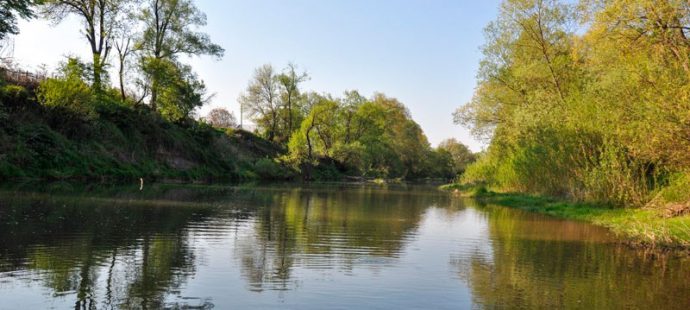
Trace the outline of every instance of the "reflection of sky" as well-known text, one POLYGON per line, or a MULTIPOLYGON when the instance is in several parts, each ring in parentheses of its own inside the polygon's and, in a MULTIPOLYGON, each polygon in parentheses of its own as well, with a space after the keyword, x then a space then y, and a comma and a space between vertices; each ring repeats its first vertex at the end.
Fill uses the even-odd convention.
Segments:
MULTIPOLYGON (((457 267, 448 262, 457 255, 482 253, 486 258, 490 256, 490 242, 487 237, 485 218, 476 210, 464 208, 457 210, 432 206, 425 210, 415 228, 398 237, 403 240, 402 247, 388 256, 376 254, 374 248, 349 245, 346 238, 368 238, 357 234, 348 235, 339 230, 322 239, 331 249, 323 253, 305 253, 303 248, 298 247, 288 254, 292 261, 289 278, 280 284, 280 279, 265 279, 257 292, 243 270, 242 255, 266 252, 259 256, 269 261, 276 260, 275 246, 267 245, 257 234, 258 218, 238 219, 223 216, 204 222, 191 222, 183 233, 194 255, 195 272, 183 282, 179 290, 173 289, 166 293, 165 305, 179 305, 200 306, 208 302, 219 308, 233 307, 250 308, 278 306, 292 306, 300 308, 337 308, 355 304, 366 308, 417 307, 451 308, 471 304, 470 291, 463 281, 457 280, 457 267)), ((3 296, 13 296, 3 301, 2 306, 32 308, 41 308, 47 305, 57 308, 73 308, 76 292, 63 292, 61 297, 41 282, 30 280, 42 277, 37 274, 26 274, 20 279, 10 277, 0 274, 0 290, 3 296)), ((141 249, 119 250, 113 269, 113 282, 121 285, 111 285, 112 296, 127 296, 127 278, 135 271, 127 269, 141 260, 141 249)), ((95 285, 92 294, 100 301, 107 295, 107 278, 111 264, 111 258, 103 257, 98 260, 99 266, 92 269, 95 285)), ((269 274, 275 270, 264 270, 269 274)), ((99 308, 107 305, 100 303, 99 308)))
MULTIPOLYGON (((355 304, 362 307, 417 307, 453 308, 459 305, 470 305, 471 297, 468 288, 456 277, 457 267, 448 264, 450 257, 464 251, 479 252, 490 256, 490 245, 485 232, 486 221, 473 209, 454 211, 433 207, 426 210, 418 227, 395 258, 369 256, 364 249, 339 247, 328 255, 296 253, 292 257, 295 261, 291 271, 291 277, 286 284, 289 291, 272 290, 270 285, 264 285, 267 289, 260 292, 250 291, 248 283, 243 277, 237 251, 247 246, 246 241, 254 235, 256 223, 227 227, 207 235, 192 233, 198 257, 202 258, 194 278, 190 279, 180 295, 201 298, 213 296, 213 304, 217 307, 237 306, 244 307, 292 306, 300 308, 337 308, 355 304)), ((255 248, 262 247, 256 242, 255 248)))
MULTIPOLYGON (((536 301, 524 305, 542 305, 541 293, 560 294, 563 283, 580 284, 570 293, 589 297, 591 289, 612 294, 618 292, 609 282, 624 285, 620 277, 637 279, 649 286, 644 290, 663 297, 687 291, 683 279, 688 270, 676 267, 666 271, 632 251, 621 251, 611 245, 612 240, 603 228, 500 207, 478 206, 472 200, 452 199, 446 194, 428 190, 405 189, 370 191, 366 188, 293 190, 274 187, 242 196, 241 191, 221 192, 217 197, 206 191, 175 192, 168 199, 176 201, 206 201, 205 206, 129 206, 76 208, 95 218, 88 226, 112 220, 97 213, 117 217, 113 223, 138 223, 143 226, 121 236, 76 229, 80 233, 65 233, 55 237, 35 236, 39 220, 28 226, 30 239, 18 249, 4 237, 1 244, 9 244, 7 258, 0 254, 0 277, 0 309, 74 308, 79 292, 69 291, 60 292, 60 288, 91 287, 87 295, 98 301, 97 308, 108 308, 107 300, 112 299, 114 307, 125 301, 132 307, 140 306, 142 290, 154 304, 162 298, 166 307, 265 308, 386 308, 452 308, 491 305, 497 296, 504 296, 495 305, 508 305, 532 290, 536 301), (88 272, 91 282, 82 282, 81 264, 89 261, 92 266, 88 272), (148 249, 147 272, 143 271, 144 249, 148 249), (148 219, 137 222, 131 218, 148 219)), ((654 296, 647 299, 639 298, 640 305, 658 301, 654 296)))

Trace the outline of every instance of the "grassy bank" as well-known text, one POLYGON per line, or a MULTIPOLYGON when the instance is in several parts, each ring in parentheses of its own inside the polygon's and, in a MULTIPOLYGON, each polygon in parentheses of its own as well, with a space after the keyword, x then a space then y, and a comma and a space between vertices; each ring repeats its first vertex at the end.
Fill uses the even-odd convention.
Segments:
POLYGON ((619 236, 633 244, 646 246, 690 249, 690 215, 668 217, 663 210, 648 208, 612 208, 607 206, 584 203, 569 202, 552 198, 527 195, 516 193, 500 193, 489 191, 482 187, 474 187, 456 184, 442 186, 441 189, 452 191, 456 194, 475 198, 488 203, 545 214, 561 218, 585 221, 597 225, 606 227, 619 236))
POLYGON ((175 122, 167 120, 146 106, 140 105, 131 105, 105 100, 94 105, 92 114, 86 115, 72 109, 57 106, 51 107, 39 104, 33 91, 19 86, 7 85, 0 88, 0 180, 19 179, 93 179, 122 180, 137 179, 141 177, 148 179, 211 180, 289 179, 295 177, 295 172, 275 159, 285 152, 284 148, 249 132, 235 129, 219 129, 190 118, 175 122))

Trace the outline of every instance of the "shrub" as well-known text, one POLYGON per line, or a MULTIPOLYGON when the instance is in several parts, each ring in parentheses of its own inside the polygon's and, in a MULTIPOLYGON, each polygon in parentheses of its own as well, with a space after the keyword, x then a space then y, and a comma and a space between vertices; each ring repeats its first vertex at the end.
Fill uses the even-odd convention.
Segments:
POLYGON ((37 96, 40 103, 48 107, 57 107, 66 109, 70 111, 74 112, 85 119, 93 119, 98 117, 94 107, 94 95, 90 87, 86 83, 79 79, 71 78, 49 78, 41 83, 38 90, 37 96))
POLYGON ((3 105, 10 106, 19 106, 28 103, 30 100, 30 95, 26 88, 22 86, 16 85, 5 85, 0 88, 0 101, 3 105))
POLYGON ((254 165, 254 171, 258 177, 262 179, 273 180, 288 179, 292 177, 291 172, 285 167, 280 164, 274 160, 269 158, 263 158, 256 161, 254 165))

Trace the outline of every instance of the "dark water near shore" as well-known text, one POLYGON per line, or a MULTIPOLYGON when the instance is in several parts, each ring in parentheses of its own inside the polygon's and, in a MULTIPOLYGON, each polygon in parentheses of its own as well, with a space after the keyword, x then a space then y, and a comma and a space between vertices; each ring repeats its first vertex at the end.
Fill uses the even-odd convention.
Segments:
POLYGON ((311 309, 388 309, 527 308, 572 308, 593 309, 626 308, 690 309, 690 259, 683 256, 633 250, 619 244, 606 230, 578 222, 566 221, 462 199, 426 186, 312 185, 301 187, 275 185, 248 187, 157 185, 140 192, 137 187, 83 187, 44 185, 0 189, 0 309, 156 309, 160 308, 225 309, 272 308, 311 309))

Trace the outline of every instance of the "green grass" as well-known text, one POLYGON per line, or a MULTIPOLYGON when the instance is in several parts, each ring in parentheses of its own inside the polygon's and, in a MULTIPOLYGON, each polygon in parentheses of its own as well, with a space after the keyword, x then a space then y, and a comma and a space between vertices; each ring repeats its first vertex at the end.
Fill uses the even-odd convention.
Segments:
POLYGON ((690 216, 684 216, 669 218, 665 218, 658 209, 634 208, 614 208, 609 206, 586 203, 570 202, 552 198, 515 193, 498 193, 489 191, 482 187, 475 187, 464 185, 453 184, 444 186, 440 189, 453 191, 464 196, 473 197, 484 202, 534 212, 545 214, 556 217, 583 221, 608 228, 614 233, 632 244, 653 247, 690 249, 690 216))
POLYGON ((284 179, 294 177, 294 172, 281 163, 265 159, 275 158, 284 153, 282 147, 246 131, 238 130, 229 131, 213 128, 208 125, 190 119, 177 122, 167 121, 146 107, 111 103, 99 103, 95 105, 96 117, 85 119, 72 110, 58 107, 47 107, 37 103, 35 97, 27 92, 21 93, 23 97, 7 97, 5 87, 0 86, 0 181, 12 179, 44 179, 53 180, 76 179, 118 180, 145 179, 211 180, 284 179))

